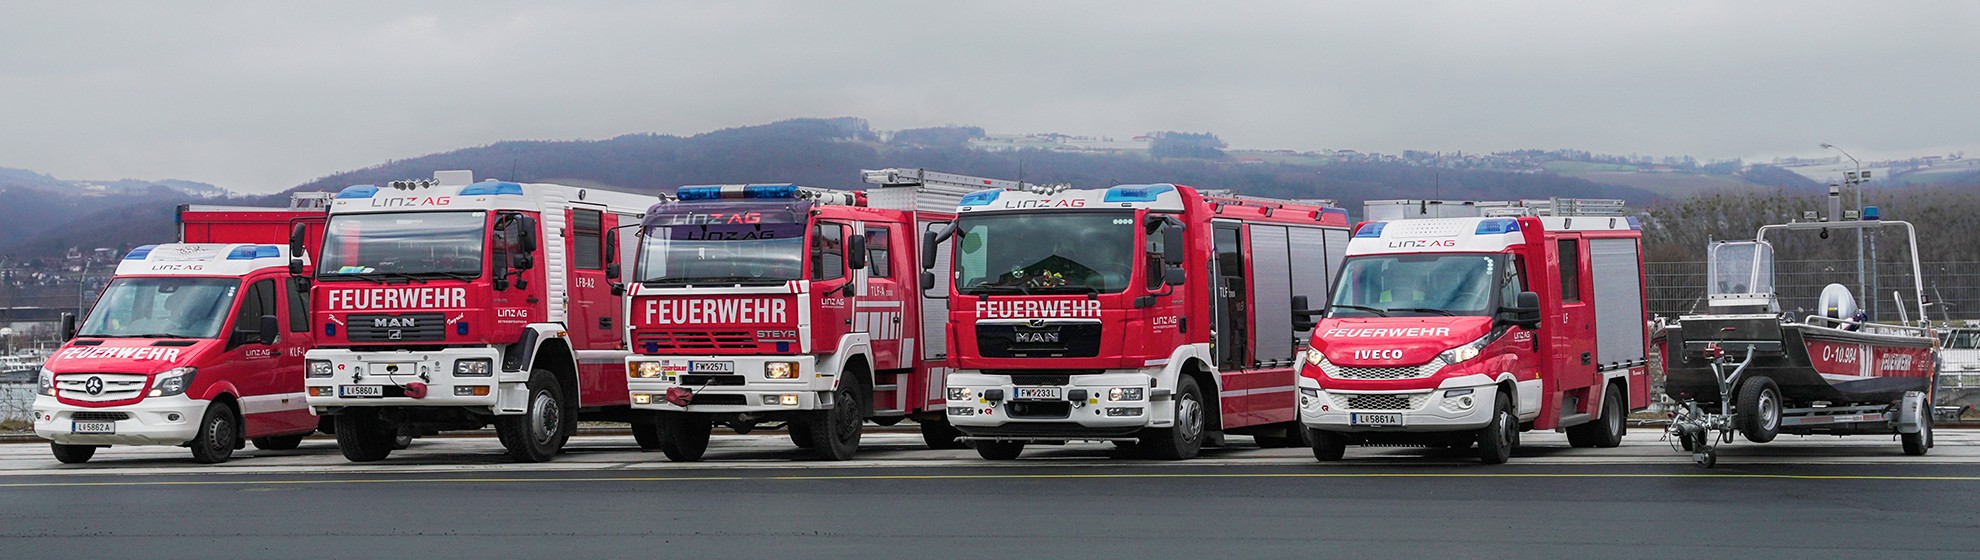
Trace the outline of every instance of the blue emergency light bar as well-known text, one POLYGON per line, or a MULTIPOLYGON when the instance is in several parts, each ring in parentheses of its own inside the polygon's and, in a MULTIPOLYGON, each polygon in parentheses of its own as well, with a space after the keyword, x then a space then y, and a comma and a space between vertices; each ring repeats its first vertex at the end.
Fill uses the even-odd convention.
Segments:
POLYGON ((1475 229, 1474 234, 1478 235, 1501 234, 1519 232, 1520 228, 1517 220, 1510 218, 1493 218, 1489 219, 1481 220, 1475 229))
POLYGON ((748 184, 746 185, 704 185, 682 186, 677 189, 676 197, 683 201, 730 199, 798 199, 798 187, 794 184, 748 184))
POLYGON ((379 188, 374 185, 353 185, 343 189, 334 197, 338 199, 345 199, 372 198, 378 192, 379 188))
POLYGON ((464 186, 459 193, 460 196, 505 195, 523 195, 523 189, 521 185, 513 182, 497 181, 485 181, 464 186))
POLYGON ((234 248, 227 256, 226 260, 252 260, 260 258, 280 258, 280 248, 273 245, 251 245, 234 248))
POLYGON ((158 246, 154 244, 152 245, 145 245, 137 247, 132 250, 126 255, 125 260, 142 260, 148 257, 150 252, 158 246))
POLYGON ((1370 222, 1362 225, 1354 234, 1354 238, 1379 238, 1387 222, 1370 222))
POLYGON ((978 206, 988 204, 996 200, 1003 191, 1002 189, 992 189, 970 193, 964 196, 959 203, 959 206, 978 206))

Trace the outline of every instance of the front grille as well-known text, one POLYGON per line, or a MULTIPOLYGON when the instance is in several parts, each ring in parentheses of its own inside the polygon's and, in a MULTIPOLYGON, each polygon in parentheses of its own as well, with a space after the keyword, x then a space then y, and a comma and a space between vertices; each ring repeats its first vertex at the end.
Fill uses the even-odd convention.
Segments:
POLYGON ((753 350, 759 348, 759 342, 750 331, 669 331, 642 333, 636 339, 635 350, 647 354, 654 354, 669 351, 742 350, 753 350))
POLYGON ((747 395, 735 394, 695 394, 690 402, 691 405, 747 405, 747 395))
POLYGON ((1322 371, 1329 377, 1337 379, 1371 380, 1391 380, 1424 378, 1432 375, 1442 367, 1438 361, 1432 362, 1417 366, 1393 367, 1373 367, 1343 366, 1327 362, 1321 366, 1322 371))
POLYGON ((86 422, 120 421, 129 419, 129 414, 124 412, 84 411, 79 411, 72 414, 71 418, 75 421, 86 422))
POLYGON ((139 374, 87 373, 70 373, 57 376, 56 383, 59 397, 66 399, 89 402, 104 402, 137 399, 146 385, 147 376, 139 374), (91 386, 98 388, 94 395, 90 391, 91 386))
POLYGON ((979 353, 984 357, 1093 357, 1098 355, 1103 331, 1102 324, 1097 322, 1064 322, 1044 321, 1037 326, 1013 323, 977 323, 976 330, 979 353))
POLYGON ((406 313, 402 314, 354 314, 347 317, 348 339, 353 342, 391 342, 444 341, 446 337, 446 321, 443 313, 406 313))
POLYGON ((715 386, 738 386, 745 385, 745 378, 740 375, 705 375, 689 374, 681 376, 681 385, 688 387, 715 386))
POLYGON ((1330 393, 1335 406, 1350 410, 1417 410, 1429 399, 1429 393, 1387 394, 1352 394, 1330 393))

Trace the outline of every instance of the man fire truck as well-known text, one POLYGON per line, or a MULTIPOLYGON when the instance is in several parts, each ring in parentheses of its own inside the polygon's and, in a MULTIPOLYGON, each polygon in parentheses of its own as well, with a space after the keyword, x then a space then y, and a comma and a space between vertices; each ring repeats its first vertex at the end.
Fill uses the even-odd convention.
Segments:
POLYGON ((1347 242, 1346 212, 1321 204, 1207 193, 1181 185, 1151 184, 1088 190, 985 190, 963 197, 954 227, 926 240, 934 246, 953 236, 954 264, 939 289, 951 296, 950 334, 955 355, 945 394, 949 419, 987 460, 1015 459, 1027 443, 1107 440, 1166 459, 1187 459, 1228 433, 1250 434, 1266 446, 1290 445, 1302 440, 1296 417, 1294 370, 1301 333, 1294 328, 1295 312, 1305 300, 1325 298, 1329 272, 1347 242))
POLYGON ((706 450, 714 423, 745 433, 764 423, 784 423, 793 442, 827 461, 853 458, 866 420, 889 425, 912 417, 930 448, 960 447, 956 433, 943 416, 942 383, 946 359, 943 328, 947 299, 922 296, 916 288, 917 235, 951 219, 962 194, 988 186, 1014 186, 1018 183, 907 169, 865 170, 865 179, 877 187, 864 192, 837 191, 784 184, 684 186, 677 191, 678 201, 655 205, 646 215, 629 311, 632 356, 626 362, 633 407, 660 412, 662 450, 672 461, 698 461, 706 450))
POLYGON ((1558 199, 1538 216, 1503 216, 1508 209, 1488 209, 1485 216, 1365 222, 1358 226, 1323 318, 1319 320, 1300 378, 1300 419, 1309 429, 1315 455, 1321 462, 1341 459, 1348 444, 1410 444, 1466 449, 1476 445, 1482 463, 1507 462, 1522 430, 1564 430, 1575 447, 1615 447, 1624 435, 1626 413, 1649 405, 1645 353, 1648 337, 1638 222, 1621 213, 1620 203, 1558 199))
POLYGON ((632 421, 643 445, 653 445, 651 427, 630 410, 623 374, 622 302, 609 286, 631 245, 621 243, 622 225, 632 224, 654 197, 558 185, 473 180, 469 171, 440 171, 433 179, 347 187, 333 198, 312 293, 319 346, 307 353, 307 404, 319 415, 332 415, 340 449, 352 461, 376 461, 390 454, 395 437, 495 425, 501 443, 515 461, 546 462, 559 452, 580 419, 632 421))

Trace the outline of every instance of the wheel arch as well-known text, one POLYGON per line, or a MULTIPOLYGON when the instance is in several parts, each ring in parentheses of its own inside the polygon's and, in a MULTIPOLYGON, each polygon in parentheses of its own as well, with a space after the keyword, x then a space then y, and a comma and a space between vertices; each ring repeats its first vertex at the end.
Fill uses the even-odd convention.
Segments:
POLYGON ((550 372, 560 385, 565 388, 568 399, 576 407, 582 407, 581 396, 582 392, 579 388, 575 356, 566 339, 559 337, 543 340, 532 353, 531 369, 543 369, 550 372))

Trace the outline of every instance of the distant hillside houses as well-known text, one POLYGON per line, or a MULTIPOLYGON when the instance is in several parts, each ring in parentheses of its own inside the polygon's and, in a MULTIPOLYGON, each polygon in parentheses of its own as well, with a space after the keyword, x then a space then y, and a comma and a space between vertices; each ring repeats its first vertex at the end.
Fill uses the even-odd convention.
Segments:
POLYGON ((986 134, 981 137, 971 139, 968 144, 969 148, 987 151, 1010 151, 1032 149, 1069 153, 1091 153, 1100 154, 1145 153, 1150 150, 1154 139, 1153 135, 1141 135, 1124 140, 1102 136, 1081 136, 1056 133, 1026 133, 1022 134, 986 134))

